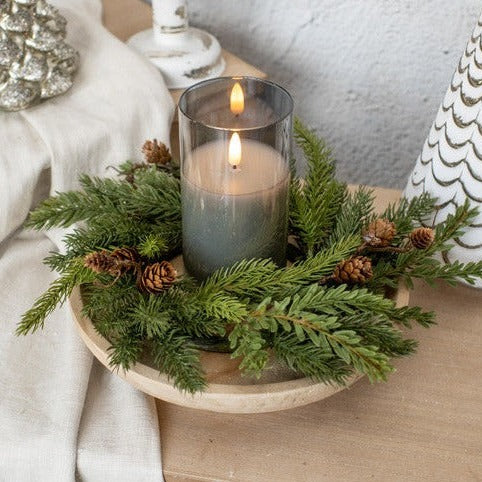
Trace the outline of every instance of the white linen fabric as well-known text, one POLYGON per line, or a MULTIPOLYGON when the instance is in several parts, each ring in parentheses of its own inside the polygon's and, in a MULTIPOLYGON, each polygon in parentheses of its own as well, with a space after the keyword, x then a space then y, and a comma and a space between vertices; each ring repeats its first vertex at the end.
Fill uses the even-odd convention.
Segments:
POLYGON ((76 188, 78 175, 83 172, 103 176, 113 174, 106 168, 129 159, 139 158, 140 147, 146 138, 156 137, 168 143, 173 102, 157 70, 102 28, 100 0, 56 0, 56 4, 68 21, 68 42, 81 53, 81 64, 72 89, 66 94, 19 113, 0 113, 0 356, 0 481, 30 482, 99 481, 162 481, 159 432, 154 400, 137 391, 98 364, 77 335, 68 307, 64 306, 48 318, 44 330, 25 337, 15 337, 14 332, 21 315, 56 277, 41 262, 48 252, 59 248, 60 232, 46 234, 23 231, 21 226, 31 208, 50 193, 76 188))

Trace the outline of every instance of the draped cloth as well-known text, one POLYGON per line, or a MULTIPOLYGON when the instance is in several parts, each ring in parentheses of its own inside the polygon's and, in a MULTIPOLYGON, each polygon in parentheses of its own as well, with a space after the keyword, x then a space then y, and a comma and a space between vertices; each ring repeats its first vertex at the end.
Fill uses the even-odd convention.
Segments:
POLYGON ((102 367, 92 356, 77 335, 68 305, 56 311, 46 320, 45 329, 24 337, 15 336, 14 331, 21 316, 56 277, 41 261, 49 252, 61 248, 62 231, 42 233, 23 230, 22 225, 29 211, 51 193, 78 188, 78 175, 84 172, 100 176, 113 175, 107 167, 140 157, 140 148, 145 139, 155 137, 168 143, 173 110, 173 102, 158 71, 108 32, 101 26, 101 0, 59 0, 53 2, 67 19, 67 41, 81 53, 81 63, 72 89, 65 94, 18 113, 0 113, 0 481, 37 482, 90 481, 163 481, 158 423, 154 399, 139 392, 102 367))

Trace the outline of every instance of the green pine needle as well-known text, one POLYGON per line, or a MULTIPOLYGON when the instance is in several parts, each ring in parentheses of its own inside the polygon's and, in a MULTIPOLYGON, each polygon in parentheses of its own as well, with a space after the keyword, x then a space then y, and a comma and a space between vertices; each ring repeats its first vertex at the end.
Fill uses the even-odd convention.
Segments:
POLYGON ((83 260, 79 259, 75 259, 70 264, 62 276, 53 282, 47 291, 36 300, 32 308, 25 313, 17 327, 16 335, 24 335, 34 332, 39 329, 43 328, 45 320, 57 307, 63 304, 70 295, 76 286, 85 283, 92 283, 95 279, 95 274, 83 265, 83 260))
POLYGON ((335 179, 335 162, 330 150, 324 142, 302 124, 299 120, 295 119, 294 127, 296 143, 301 147, 308 164, 308 172, 304 179, 294 177, 291 188, 290 217, 291 232, 297 237, 298 242, 308 255, 312 255, 316 253, 330 235, 334 228, 336 218, 347 195, 346 186, 335 179))
POLYGON ((160 372, 166 374, 173 381, 174 386, 189 393, 194 393, 199 391, 203 391, 206 387, 206 383, 199 358, 199 352, 194 347, 190 339, 177 330, 174 330, 165 336, 156 340, 152 349, 152 353, 155 366, 157 366, 160 372))
POLYGON ((402 198, 399 202, 390 204, 385 210, 381 216, 395 223, 397 234, 395 241, 403 239, 406 235, 410 233, 414 226, 428 223, 433 213, 436 200, 429 193, 424 193, 420 196, 409 200, 402 198))
POLYGON ((364 226, 373 215, 374 205, 374 190, 361 186, 352 193, 348 193, 336 218, 335 227, 327 243, 327 247, 331 245, 341 238, 354 235, 359 234, 364 226))
POLYGON ((317 381, 333 385, 345 385, 348 379, 353 373, 353 369, 341 359, 336 356, 330 351, 326 351, 321 347, 315 345, 308 340, 301 343, 297 337, 290 336, 290 333, 278 333, 274 336, 273 343, 273 348, 277 358, 283 361, 289 368, 302 375, 308 376, 317 381))

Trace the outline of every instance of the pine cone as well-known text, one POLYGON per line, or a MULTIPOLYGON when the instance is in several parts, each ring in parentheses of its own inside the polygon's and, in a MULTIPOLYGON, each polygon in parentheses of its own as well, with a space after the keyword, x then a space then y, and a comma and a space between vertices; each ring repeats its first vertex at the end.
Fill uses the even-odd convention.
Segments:
POLYGON ((102 250, 103 251, 88 253, 84 258, 84 265, 89 268, 93 271, 97 273, 108 273, 116 276, 120 274, 120 270, 116 259, 112 257, 108 251, 102 250))
POLYGON ((114 250, 111 254, 112 258, 116 261, 120 272, 125 272, 130 269, 134 269, 139 265, 140 257, 138 252, 135 248, 123 247, 114 250))
POLYGON ((146 162, 152 164, 166 165, 170 161, 172 157, 169 150, 166 145, 154 139, 153 141, 147 140, 142 147, 142 151, 145 157, 146 162))
POLYGON ((145 268, 139 281, 139 288, 143 291, 154 294, 159 293, 170 288, 176 279, 177 273, 172 264, 166 261, 162 261, 162 262, 149 265, 145 268))
POLYGON ((110 255, 119 261, 130 261, 134 263, 139 261, 139 254, 136 248, 122 247, 123 248, 118 248, 114 250, 110 255))
POLYGON ((380 218, 370 223, 366 230, 363 234, 363 238, 366 243, 370 246, 377 247, 386 247, 390 245, 392 241, 396 234, 396 229, 394 223, 387 220, 387 219, 380 218))
POLYGON ((416 249, 423 250, 429 248, 433 243, 435 238, 435 234, 433 228, 420 227, 415 229, 410 233, 409 238, 411 243, 416 249))
POLYGON ((356 256, 346 260, 341 261, 335 268, 332 278, 336 283, 341 284, 345 283, 350 284, 360 284, 365 282, 372 278, 373 274, 371 261, 369 258, 362 256, 356 256))

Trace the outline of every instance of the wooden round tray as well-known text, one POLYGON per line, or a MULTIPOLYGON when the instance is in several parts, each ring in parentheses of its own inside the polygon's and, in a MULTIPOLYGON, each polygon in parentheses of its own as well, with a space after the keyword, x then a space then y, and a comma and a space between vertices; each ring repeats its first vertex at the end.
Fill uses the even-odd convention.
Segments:
MULTIPOLYGON (((232 360, 228 354, 202 352, 201 359, 208 383, 208 387, 204 392, 193 395, 183 393, 174 387, 165 375, 160 374, 156 369, 146 364, 138 363, 128 371, 119 370, 114 372, 136 388, 150 395, 168 402, 187 407, 217 412, 238 413, 254 413, 278 411, 305 405, 328 397, 346 388, 313 381, 312 379, 300 376, 273 360, 269 365, 260 379, 242 377, 238 369, 239 360, 232 360)), ((70 305, 80 336, 96 358, 105 366, 109 368, 109 342, 96 331, 91 320, 82 315, 83 304, 80 290, 77 286, 70 297, 70 305)), ((409 292, 405 287, 401 287, 396 293, 394 298, 398 307, 408 304, 409 292)), ((354 376, 347 383, 347 387, 353 384, 361 376, 354 376)))

